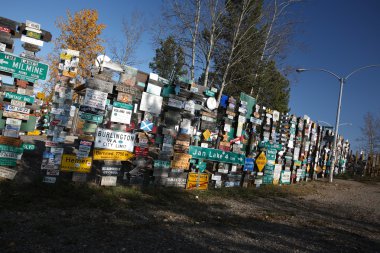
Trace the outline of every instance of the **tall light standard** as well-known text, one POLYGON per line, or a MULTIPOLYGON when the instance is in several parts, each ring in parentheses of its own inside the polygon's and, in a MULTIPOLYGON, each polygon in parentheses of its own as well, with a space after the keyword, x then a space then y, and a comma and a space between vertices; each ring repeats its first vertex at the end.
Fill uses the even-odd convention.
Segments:
POLYGON ((380 63, 375 65, 369 65, 358 68, 354 70, 350 73, 344 77, 341 77, 333 72, 329 71, 329 70, 318 68, 314 69, 297 69, 296 71, 299 73, 306 71, 318 71, 325 72, 337 78, 340 84, 340 89, 338 103, 337 113, 336 118, 335 129, 333 147, 333 158, 330 171, 329 180, 331 183, 333 180, 333 172, 335 168, 336 152, 336 148, 338 132, 340 116, 341 106, 341 104, 343 89, 345 82, 355 73, 364 69, 370 68, 373 67, 380 67, 380 63))

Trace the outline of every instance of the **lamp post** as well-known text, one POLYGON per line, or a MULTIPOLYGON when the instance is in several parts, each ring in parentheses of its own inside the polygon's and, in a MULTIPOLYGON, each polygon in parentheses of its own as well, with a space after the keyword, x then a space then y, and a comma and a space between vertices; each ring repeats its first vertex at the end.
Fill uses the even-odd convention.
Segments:
POLYGON ((355 73, 364 69, 370 68, 373 67, 380 67, 380 63, 375 65, 369 65, 358 68, 354 70, 350 73, 344 77, 341 77, 333 72, 330 71, 322 68, 303 69, 303 68, 295 70, 299 73, 306 71, 318 71, 325 72, 333 76, 339 81, 340 85, 340 89, 338 103, 336 119, 335 128, 333 147, 333 158, 330 171, 329 180, 331 183, 333 180, 333 173, 335 168, 336 152, 336 148, 339 124, 340 118, 341 104, 343 89, 345 82, 355 73))

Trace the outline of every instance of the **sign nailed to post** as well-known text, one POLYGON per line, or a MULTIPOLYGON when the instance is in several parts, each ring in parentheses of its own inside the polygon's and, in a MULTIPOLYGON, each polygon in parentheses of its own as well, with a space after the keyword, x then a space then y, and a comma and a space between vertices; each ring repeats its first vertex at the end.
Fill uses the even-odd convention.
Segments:
POLYGON ((105 149, 94 149, 93 155, 93 159, 96 160, 108 160, 127 161, 129 160, 134 156, 133 153, 126 151, 111 150, 105 149))
POLYGON ((82 158, 78 159, 75 155, 63 154, 65 155, 62 155, 61 167, 61 171, 65 171, 69 172, 71 171, 75 172, 88 173, 90 172, 92 163, 92 158, 82 158))
POLYGON ((96 132, 95 143, 94 147, 97 148, 109 149, 116 150, 123 150, 131 152, 133 152, 135 138, 135 134, 130 133, 126 132, 122 132, 98 128, 96 132))
POLYGON ((47 76, 48 70, 48 65, 32 60, 16 56, 12 54, 4 52, 0 52, 0 71, 2 71, 17 75, 19 79, 27 78, 32 79, 38 79, 45 80, 47 76))
POLYGON ((195 146, 190 146, 189 150, 189 154, 192 155, 192 158, 209 160, 212 161, 216 161, 226 163, 239 164, 244 165, 245 161, 245 155, 231 152, 226 152, 221 150, 206 148, 195 146))

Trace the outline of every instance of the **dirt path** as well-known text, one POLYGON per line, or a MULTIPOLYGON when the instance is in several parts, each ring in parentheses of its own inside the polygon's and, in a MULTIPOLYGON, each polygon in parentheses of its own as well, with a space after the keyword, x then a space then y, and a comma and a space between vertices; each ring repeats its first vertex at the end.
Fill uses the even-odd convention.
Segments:
POLYGON ((380 226, 379 222, 380 198, 380 184, 368 184, 350 181, 336 180, 334 184, 323 182, 315 182, 287 187, 271 187, 264 189, 238 189, 202 192, 191 192, 168 189, 142 191, 122 188, 104 189, 89 187, 64 185, 58 186, 35 185, 23 186, 0 185, 0 252, 380 252, 380 226))

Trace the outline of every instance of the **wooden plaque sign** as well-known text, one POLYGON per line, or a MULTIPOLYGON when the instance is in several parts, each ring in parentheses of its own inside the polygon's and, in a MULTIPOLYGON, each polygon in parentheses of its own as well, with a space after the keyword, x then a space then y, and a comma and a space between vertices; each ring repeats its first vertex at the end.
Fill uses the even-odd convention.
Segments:
POLYGON ((11 146, 20 147, 22 144, 22 140, 17 138, 6 137, 4 136, 0 136, 0 144, 4 145, 8 145, 11 146))

